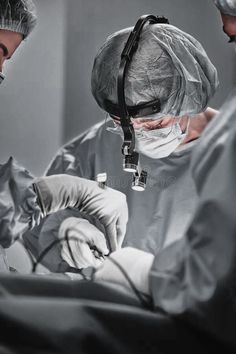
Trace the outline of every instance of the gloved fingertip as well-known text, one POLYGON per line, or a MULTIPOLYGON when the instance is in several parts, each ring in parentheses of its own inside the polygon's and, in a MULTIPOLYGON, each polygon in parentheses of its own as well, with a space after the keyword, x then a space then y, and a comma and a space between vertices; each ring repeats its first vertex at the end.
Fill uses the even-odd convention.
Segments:
POLYGON ((103 250, 103 254, 106 256, 109 255, 110 252, 108 248, 106 247, 104 251, 103 250))
POLYGON ((103 245, 105 244, 101 245, 97 245, 97 247, 98 251, 102 253, 103 256, 104 254, 104 256, 109 254, 110 251, 109 250, 107 246, 108 245, 103 245))
POLYGON ((108 231, 107 229, 106 232, 107 240, 109 248, 109 253, 115 251, 117 248, 116 233, 108 231))
POLYGON ((109 250, 106 244, 97 242, 92 246, 95 247, 97 251, 103 255, 107 255, 109 252, 109 250))

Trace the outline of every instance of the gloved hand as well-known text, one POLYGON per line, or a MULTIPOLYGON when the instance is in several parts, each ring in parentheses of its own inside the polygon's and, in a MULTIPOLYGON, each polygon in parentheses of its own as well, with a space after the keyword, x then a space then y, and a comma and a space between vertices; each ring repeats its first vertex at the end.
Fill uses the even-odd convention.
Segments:
POLYGON ((64 260, 72 267, 85 268, 91 266, 97 268, 104 260, 104 255, 108 255, 109 251, 106 245, 106 240, 102 232, 100 231, 88 221, 85 219, 73 217, 69 217, 62 222, 58 234, 59 238, 65 238, 66 234, 68 235, 69 241, 68 241, 74 258, 72 258, 66 241, 62 243, 62 248, 61 255, 64 260), (96 250, 92 249, 96 247, 96 250))
POLYGON ((135 286, 137 290, 146 295, 150 295, 149 282, 149 275, 154 258, 152 254, 130 247, 126 247, 112 253, 101 265, 97 270, 94 275, 94 279, 98 281, 108 281, 113 283, 117 283, 129 289, 130 289, 130 285, 125 276, 122 272, 110 259, 111 258, 115 260, 127 274, 135 286))
POLYGON ((104 226, 108 242, 111 250, 113 251, 121 247, 125 235, 128 218, 128 211, 126 197, 123 193, 120 192, 107 187, 101 188, 97 182, 82 178, 68 175, 57 175, 38 178, 35 182, 35 189, 38 195, 39 203, 44 214, 46 215, 68 207, 78 208, 80 211, 96 217, 104 226))

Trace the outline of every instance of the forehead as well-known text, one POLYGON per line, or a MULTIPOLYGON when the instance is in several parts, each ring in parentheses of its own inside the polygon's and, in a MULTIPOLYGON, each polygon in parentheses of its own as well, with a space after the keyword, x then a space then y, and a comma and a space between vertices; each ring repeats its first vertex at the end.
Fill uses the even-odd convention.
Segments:
POLYGON ((1 43, 6 46, 10 55, 12 55, 17 48, 20 44, 22 42, 23 38, 22 34, 15 32, 7 30, 0 29, 0 43, 1 43))

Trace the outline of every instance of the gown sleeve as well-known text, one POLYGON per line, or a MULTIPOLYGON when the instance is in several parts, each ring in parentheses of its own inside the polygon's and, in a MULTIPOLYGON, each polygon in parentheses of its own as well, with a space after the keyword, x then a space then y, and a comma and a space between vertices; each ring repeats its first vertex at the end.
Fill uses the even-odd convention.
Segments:
POLYGON ((235 305, 236 293, 236 175, 235 155, 236 151, 236 125, 232 124, 230 129, 226 134, 223 129, 216 139, 212 140, 213 147, 209 146, 210 151, 200 173, 204 178, 204 182, 198 190, 200 191, 198 206, 188 229, 183 239, 172 244, 156 256, 150 274, 150 286, 155 308, 159 308, 172 315, 182 315, 196 324, 198 323, 208 331, 218 336, 236 343, 234 331, 236 324, 236 309, 235 305))
POLYGON ((37 196, 33 189, 34 178, 26 169, 21 166, 11 157, 5 164, 0 165, 0 245, 4 248, 10 247, 13 242, 24 232, 39 222, 41 215, 41 210, 37 203, 37 196))

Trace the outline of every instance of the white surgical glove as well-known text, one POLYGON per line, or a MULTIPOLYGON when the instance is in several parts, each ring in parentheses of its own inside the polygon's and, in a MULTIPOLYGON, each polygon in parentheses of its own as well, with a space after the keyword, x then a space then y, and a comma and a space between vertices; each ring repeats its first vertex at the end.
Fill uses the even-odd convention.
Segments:
POLYGON ((66 234, 68 235, 68 241, 73 255, 72 259, 68 246, 68 244, 65 240, 62 244, 62 249, 61 253, 62 257, 71 267, 86 268, 91 266, 96 268, 100 265, 104 259, 103 255, 107 255, 109 251, 106 244, 106 240, 102 232, 98 230, 95 226, 85 219, 73 217, 69 217, 62 222, 58 234, 59 238, 65 238, 66 234), (94 246, 96 249, 94 252, 94 246))
POLYGON ((35 189, 38 195, 39 203, 44 214, 46 215, 68 207, 78 208, 80 211, 96 217, 105 228, 106 235, 111 249, 113 251, 121 247, 125 235, 128 218, 128 209, 125 194, 107 187, 101 188, 97 182, 82 178, 68 175, 57 175, 38 178, 35 182, 35 189))
POLYGON ((121 271, 110 259, 111 258, 115 260, 127 274, 134 285, 138 291, 146 295, 150 295, 149 282, 149 274, 154 258, 152 254, 130 247, 126 247, 112 253, 100 266, 95 273, 95 280, 100 281, 107 281, 112 283, 116 283, 122 285, 130 290, 130 285, 125 276, 121 271))

